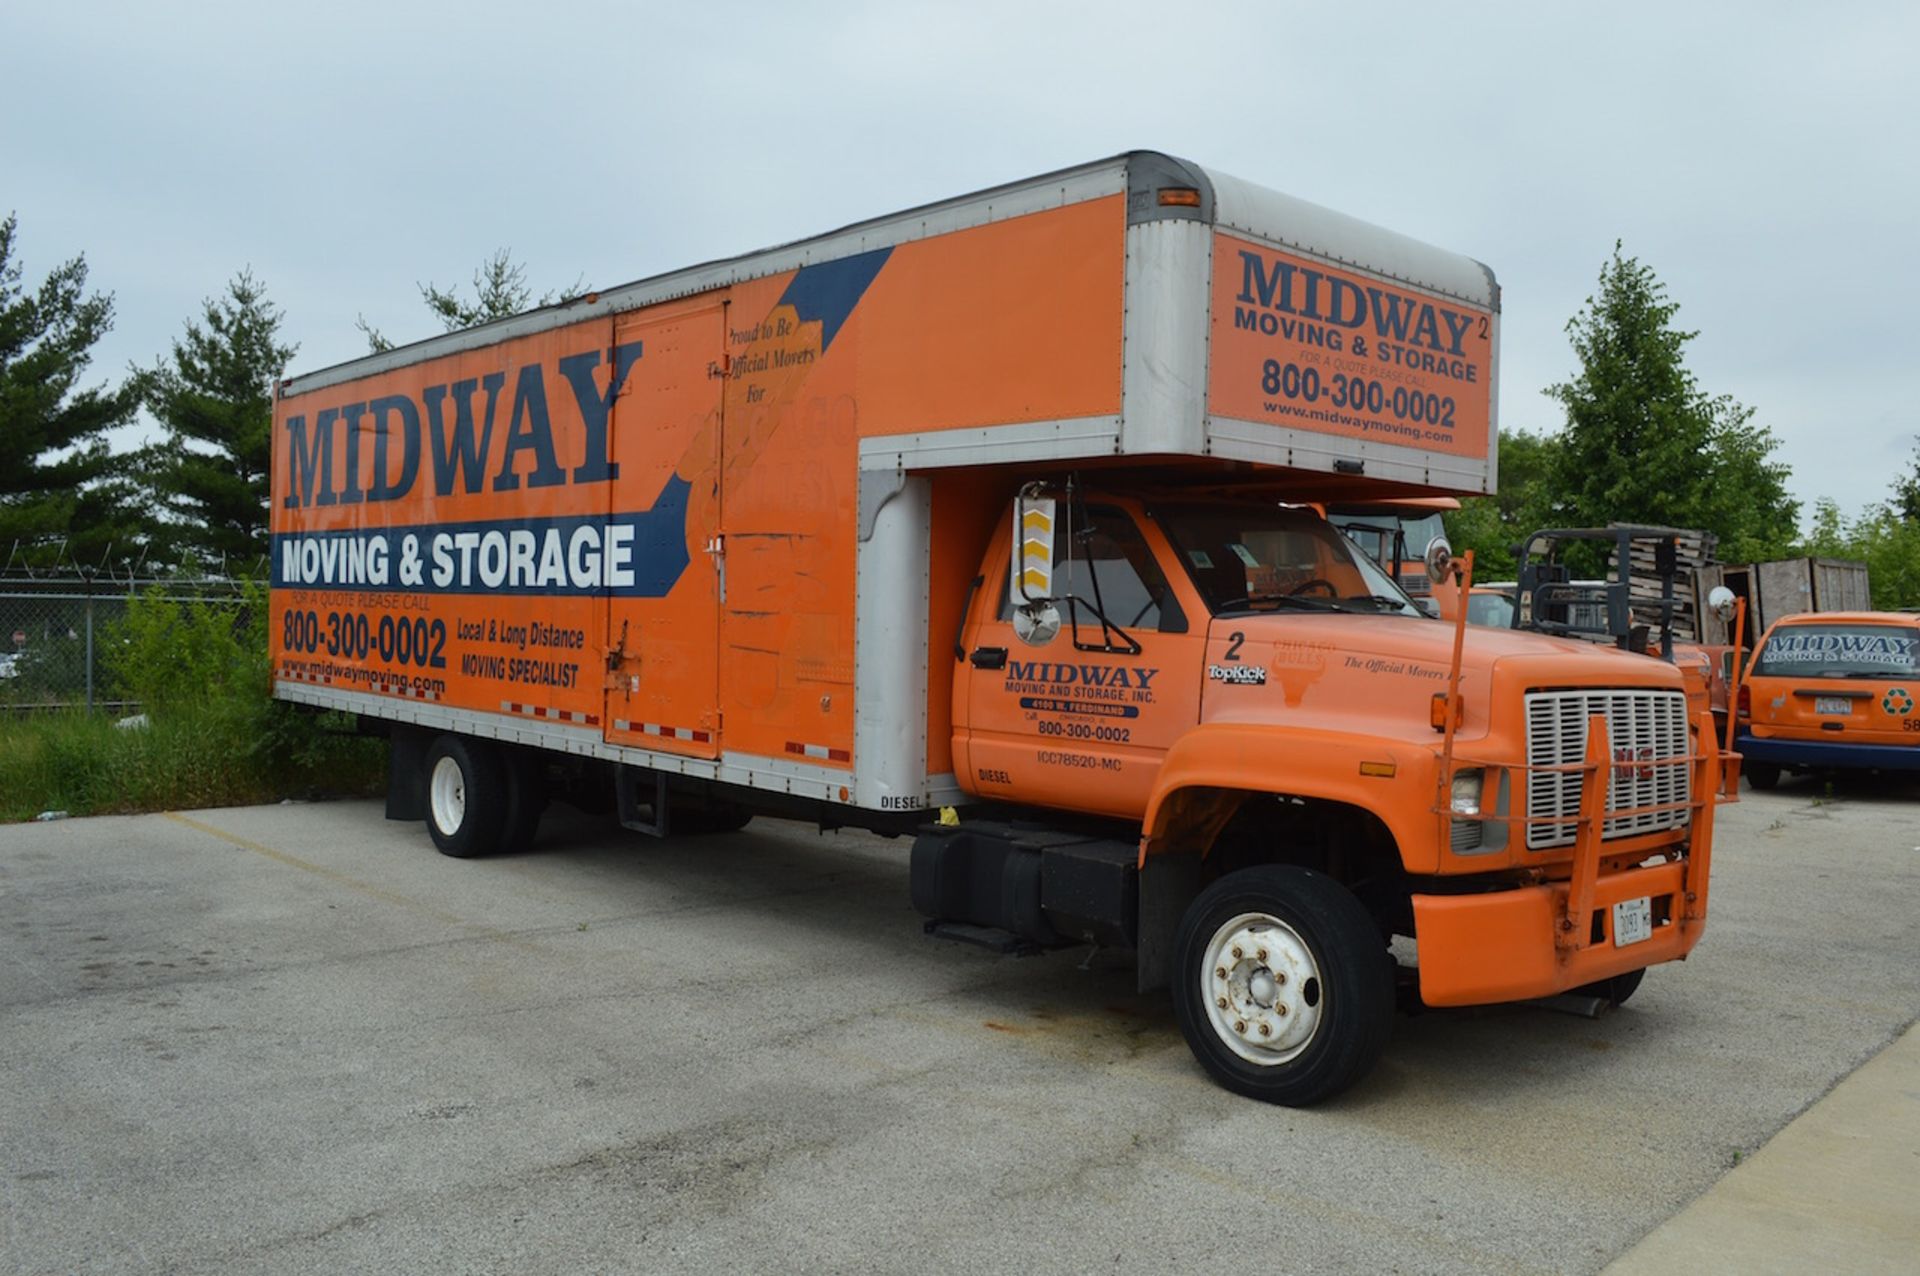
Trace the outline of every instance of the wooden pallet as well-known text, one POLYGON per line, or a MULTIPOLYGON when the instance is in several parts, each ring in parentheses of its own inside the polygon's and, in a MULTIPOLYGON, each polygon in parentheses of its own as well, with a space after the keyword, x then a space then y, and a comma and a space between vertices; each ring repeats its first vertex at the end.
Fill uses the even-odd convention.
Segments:
MULTIPOLYGON (((1706 596, 1720 581, 1720 568, 1714 557, 1719 538, 1713 533, 1692 529, 1657 528, 1675 534, 1677 574, 1674 583, 1673 633, 1676 640, 1712 643, 1726 643, 1725 626, 1707 607, 1706 596)), ((1629 595, 1636 620, 1658 628, 1664 584, 1656 568, 1657 541, 1634 541, 1628 567, 1629 595)), ((1639 526, 1615 523, 1612 527, 1639 526)))

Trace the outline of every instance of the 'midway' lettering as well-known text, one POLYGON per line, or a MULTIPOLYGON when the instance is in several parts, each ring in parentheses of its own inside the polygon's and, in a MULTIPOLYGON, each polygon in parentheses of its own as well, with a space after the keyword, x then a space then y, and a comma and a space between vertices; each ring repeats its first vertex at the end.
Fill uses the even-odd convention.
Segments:
POLYGON ((1273 335, 1291 326, 1260 311, 1273 311, 1352 330, 1370 323, 1378 339, 1401 342, 1454 356, 1465 356, 1463 340, 1474 324, 1473 316, 1377 287, 1362 287, 1344 279, 1279 258, 1268 263, 1262 253, 1241 249, 1242 284, 1236 300, 1246 304, 1235 309, 1234 326, 1273 335))
POLYGON ((393 395, 320 409, 310 423, 305 413, 287 417, 286 508, 397 501, 411 495, 421 470, 423 423, 434 494, 477 493, 486 485, 495 491, 613 481, 620 473, 611 456, 610 416, 613 404, 643 352, 642 341, 615 346, 604 390, 595 379, 604 354, 597 349, 563 357, 556 362, 581 423, 579 450, 566 467, 556 444, 547 370, 533 363, 517 368, 506 429, 495 437, 498 411, 508 374, 504 372, 424 388, 418 397, 393 395), (484 392, 484 407, 476 414, 475 399, 484 392), (336 425, 341 426, 342 446, 335 448, 336 425), (372 435, 371 447, 362 447, 361 434, 372 435))
POLYGON ((1060 686, 1079 685, 1147 690, 1160 670, 1156 668, 1009 660, 1006 677, 1009 682, 1049 683, 1060 686))

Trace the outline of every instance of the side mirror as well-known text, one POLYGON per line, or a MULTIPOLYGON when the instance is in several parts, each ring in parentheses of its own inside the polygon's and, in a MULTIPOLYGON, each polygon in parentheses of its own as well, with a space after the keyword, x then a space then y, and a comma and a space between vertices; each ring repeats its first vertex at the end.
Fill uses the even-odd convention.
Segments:
POLYGON ((1017 637, 1026 644, 1043 647, 1057 636, 1062 625, 1059 608, 1050 601, 1041 602, 1016 604, 1012 610, 1012 625, 1017 637))
POLYGON ((1051 642, 1061 629, 1061 615, 1053 599, 1054 540, 1056 507, 1055 500, 1029 495, 1031 489, 1022 491, 1014 503, 1014 532, 1010 558, 1011 577, 1012 621, 1017 638, 1036 647, 1051 642))
POLYGON ((1017 603, 1039 603, 1053 598, 1054 541, 1056 502, 1049 498, 1032 497, 1024 489, 1014 502, 1014 532, 1011 552, 1012 596, 1017 603))
POLYGON ((1730 622, 1734 615, 1736 607, 1736 596, 1728 587, 1721 585, 1713 588, 1709 593, 1707 601, 1709 609, 1724 622, 1730 622))
POLYGON ((1444 536, 1436 536, 1428 544, 1424 553, 1424 559, 1430 585, 1452 578, 1454 559, 1449 542, 1444 536))

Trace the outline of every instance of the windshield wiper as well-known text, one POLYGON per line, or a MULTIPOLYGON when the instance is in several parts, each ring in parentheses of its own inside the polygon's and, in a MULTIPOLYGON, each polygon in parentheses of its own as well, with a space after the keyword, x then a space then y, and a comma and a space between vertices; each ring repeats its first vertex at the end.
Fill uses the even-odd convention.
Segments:
POLYGON ((1408 604, 1404 600, 1391 596, 1375 594, 1348 596, 1340 601, 1348 603, 1368 603, 1383 607, 1388 607, 1398 610, 1403 610, 1408 604))
POLYGON ((1215 614, 1253 609, 1271 604, 1318 612, 1340 610, 1335 598, 1323 594, 1307 595, 1283 594, 1252 594, 1241 600, 1236 600, 1222 605, 1215 614))

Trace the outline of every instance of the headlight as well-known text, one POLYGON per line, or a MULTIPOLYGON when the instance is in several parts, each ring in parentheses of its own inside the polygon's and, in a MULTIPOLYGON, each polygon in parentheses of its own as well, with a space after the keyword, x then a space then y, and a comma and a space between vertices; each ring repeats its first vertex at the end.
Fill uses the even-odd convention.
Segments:
POLYGON ((1476 815, 1480 813, 1484 774, 1481 768, 1457 770, 1452 780, 1451 793, 1451 810, 1460 815, 1476 815))
MULTIPOLYGON (((1475 768, 1457 771, 1452 779, 1451 792, 1451 810, 1457 816, 1475 816, 1480 813, 1484 776, 1483 770, 1475 768)), ((1473 852, 1485 844, 1486 827, 1482 820, 1466 818, 1456 818, 1451 821, 1449 834, 1450 850, 1456 854, 1473 852)))

